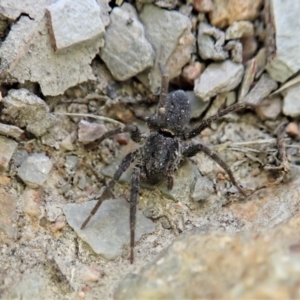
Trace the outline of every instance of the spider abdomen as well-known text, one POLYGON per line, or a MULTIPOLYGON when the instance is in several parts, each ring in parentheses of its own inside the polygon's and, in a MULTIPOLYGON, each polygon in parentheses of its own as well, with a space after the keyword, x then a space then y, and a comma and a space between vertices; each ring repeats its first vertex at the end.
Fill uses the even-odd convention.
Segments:
POLYGON ((172 137, 166 136, 160 133, 152 133, 148 139, 147 139, 143 149, 143 165, 146 176, 148 182, 152 183, 156 183, 168 177, 168 174, 176 169, 180 160, 180 153, 179 144, 177 140, 172 137))

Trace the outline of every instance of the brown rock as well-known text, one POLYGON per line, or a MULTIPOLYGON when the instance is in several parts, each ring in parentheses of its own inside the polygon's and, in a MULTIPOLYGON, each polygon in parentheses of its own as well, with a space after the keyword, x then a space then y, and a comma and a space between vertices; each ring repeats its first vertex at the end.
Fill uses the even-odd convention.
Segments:
POLYGON ((295 122, 291 122, 287 125, 286 130, 286 132, 290 135, 294 137, 300 136, 299 135, 299 130, 298 126, 295 122))
POLYGON ((184 67, 183 70, 182 74, 183 78, 189 82, 193 83, 195 79, 199 77, 204 69, 204 65, 199 62, 191 62, 191 63, 184 67))
POLYGON ((213 9, 213 5, 212 0, 194 0, 193 2, 193 6, 196 11, 201 12, 208 13, 206 12, 211 12, 213 9))
POLYGON ((232 24, 234 21, 243 20, 253 20, 257 15, 262 2, 261 0, 214 0, 214 4, 213 11, 209 14, 210 20, 212 25, 222 28, 232 24))
POLYGON ((280 96, 274 96, 270 98, 263 100, 260 106, 257 107, 256 110, 255 110, 258 116, 261 120, 271 119, 272 120, 276 120, 282 110, 282 102, 280 96))

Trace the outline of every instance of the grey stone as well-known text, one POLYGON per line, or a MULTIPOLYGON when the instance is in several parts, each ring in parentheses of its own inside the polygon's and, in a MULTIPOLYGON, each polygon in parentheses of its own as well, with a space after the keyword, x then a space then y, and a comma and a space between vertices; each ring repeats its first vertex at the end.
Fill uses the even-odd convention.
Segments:
POLYGON ((25 132, 18 127, 11 125, 0 123, 0 134, 3 135, 14 138, 14 139, 19 140, 20 140, 22 136, 24 133, 25 132))
POLYGON ((109 12, 111 11, 111 7, 109 5, 109 1, 107 0, 96 0, 98 4, 100 7, 100 15, 102 22, 103 23, 106 28, 110 22, 109 12))
MULTIPOLYGON (((105 200, 97 212, 90 221, 86 227, 82 230, 80 228, 83 222, 89 214, 92 209, 95 205, 97 201, 90 201, 79 204, 70 203, 64 206, 63 210, 67 218, 67 221, 71 227, 75 230, 79 237, 89 244, 94 251, 106 259, 111 260, 116 258, 121 255, 123 246, 129 244, 130 237, 129 222, 129 204, 124 200, 119 199, 115 200, 105 200)), ((136 230, 136 242, 145 234, 152 233, 155 229, 155 224, 150 220, 145 218, 140 211, 137 211, 136 230)))
POLYGON ((197 40, 199 52, 200 57, 205 60, 210 59, 220 61, 222 61, 229 57, 228 52, 223 49, 224 44, 225 40, 225 33, 219 29, 208 24, 204 22, 201 22, 198 27, 198 35, 197 40))
POLYGON ((12 26, 10 31, 4 42, 0 45, 0 55, 1 59, 0 70, 0 75, 4 82, 11 83, 16 80, 21 83, 28 81, 39 83, 43 94, 53 96, 61 94, 68 88, 88 80, 95 80, 90 64, 92 60, 98 52, 103 43, 102 39, 98 39, 74 46, 58 54, 52 50, 49 35, 45 18, 38 22, 22 15, 19 20, 12 26))
POLYGON ((188 159, 186 159, 175 173, 173 178, 174 182, 173 188, 170 191, 167 187, 167 182, 166 180, 160 183, 158 187, 165 196, 174 200, 179 201, 183 201, 180 199, 187 198, 186 195, 190 195, 194 187, 196 182, 201 176, 199 171, 195 164, 188 159))
POLYGON ((252 22, 248 21, 234 21, 226 30, 226 40, 237 39, 254 35, 254 26, 252 22))
POLYGON ((103 60, 115 79, 122 81, 126 80, 134 76, 153 65, 154 53, 151 44, 146 40, 143 26, 139 20, 134 7, 128 3, 123 3, 122 7, 115 7, 110 14, 111 22, 107 29, 105 37, 105 45, 99 54, 103 60))
POLYGON ((74 174, 77 169, 79 163, 78 158, 77 156, 73 155, 67 155, 66 158, 65 165, 66 173, 69 174, 74 174))
POLYGON ((61 50, 82 42, 90 41, 105 34, 104 26, 100 17, 100 6, 93 0, 80 0, 76 1, 68 0, 60 0, 48 6, 46 11, 49 19, 49 24, 52 36, 52 45, 55 50, 61 50))
POLYGON ((247 95, 244 99, 243 101, 255 104, 257 104, 263 99, 270 95, 271 92, 275 90, 278 86, 277 82, 272 79, 268 74, 263 74, 259 80, 247 95))
POLYGON ((9 164, 10 161, 18 145, 19 144, 15 141, 11 139, 7 138, 3 136, 0 136, 0 170, 4 171, 5 170, 8 168, 9 164))
POLYGON ((33 19, 37 21, 41 20, 44 16, 45 14, 45 10, 46 6, 54 2, 56 2, 56 0, 41 0, 37 1, 31 0, 21 0, 23 1, 15 0, 1 0, 0 5, 2 15, 3 14, 10 19, 15 21, 16 20, 21 16, 21 14, 27 15, 32 19, 33 19))
MULTIPOLYGON (((170 11, 156 7, 152 5, 145 5, 139 16, 145 28, 146 36, 155 50, 157 58, 161 61, 170 77, 170 79, 174 78, 180 75, 183 66, 187 64, 190 59, 191 54, 194 49, 195 39, 191 31, 192 25, 189 18, 177 11, 170 11)), ((150 87, 150 89, 153 93, 157 93, 159 91, 161 84, 161 73, 156 63, 153 67, 139 75, 138 78, 144 84, 150 87)))
POLYGON ((229 60, 225 60, 224 62, 220 63, 213 63, 208 66, 200 76, 200 77, 195 80, 195 84, 194 91, 196 95, 205 101, 209 101, 211 97, 215 96, 219 93, 231 91, 241 82, 244 71, 243 65, 235 63, 229 60))
POLYGON ((45 102, 41 99, 27 90, 23 89, 17 90, 11 89, 6 97, 2 101, 4 105, 4 108, 2 112, 1 119, 7 122, 12 123, 20 127, 26 127, 26 130, 30 132, 36 136, 41 136, 47 132, 54 122, 55 117, 49 113, 49 108, 45 102))
POLYGON ((234 40, 230 41, 229 41, 224 48, 225 50, 229 51, 231 55, 230 56, 232 61, 238 63, 242 63, 243 59, 243 46, 241 42, 234 40))
POLYGON ((195 201, 202 201, 206 200, 209 196, 215 192, 214 189, 214 185, 212 181, 206 177, 202 177, 197 179, 192 193, 191 195, 191 199, 195 201))
POLYGON ((288 0, 283 2, 280 0, 270 0, 270 9, 271 11, 270 15, 274 17, 270 22, 274 23, 275 45, 276 52, 273 59, 268 63, 266 68, 271 77, 275 80, 280 82, 284 82, 292 75, 299 71, 300 67, 300 55, 299 57, 300 46, 295 32, 300 32, 300 21, 299 17, 300 5, 299 1, 288 0))
POLYGON ((207 101, 205 102, 198 98, 193 91, 187 91, 186 93, 190 103, 191 109, 191 118, 196 118, 200 116, 206 109, 210 103, 207 101))
POLYGON ((17 149, 14 153, 12 159, 15 165, 18 167, 26 160, 28 156, 28 152, 24 149, 17 149))
POLYGON ((285 94, 283 104, 283 113, 288 116, 295 117, 296 117, 300 116, 300 84, 297 84, 289 88, 285 91, 285 94))
POLYGON ((18 170, 18 176, 24 181, 26 185, 33 188, 37 188, 43 185, 43 184, 46 180, 52 168, 52 163, 51 161, 46 155, 42 154, 35 153, 35 154, 30 155, 22 164, 18 170))

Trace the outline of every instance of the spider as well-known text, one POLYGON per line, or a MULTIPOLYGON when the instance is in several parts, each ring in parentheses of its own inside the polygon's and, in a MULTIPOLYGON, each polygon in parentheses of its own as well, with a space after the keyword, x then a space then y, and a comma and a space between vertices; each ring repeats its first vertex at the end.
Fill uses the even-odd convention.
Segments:
POLYGON ((108 131, 93 143, 95 145, 100 143, 105 139, 117 134, 126 132, 130 133, 132 140, 137 143, 143 144, 140 148, 126 155, 121 162, 116 172, 87 218, 82 224, 81 229, 85 229, 84 228, 92 217, 98 210, 104 199, 108 198, 111 190, 119 179, 124 171, 129 167, 131 163, 135 162, 131 182, 130 209, 130 263, 132 264, 134 260, 136 210, 141 179, 146 181, 151 184, 155 184, 164 179, 167 179, 167 187, 170 191, 173 187, 173 175, 184 157, 191 157, 202 151, 225 170, 233 184, 243 196, 247 197, 245 191, 240 187, 228 165, 214 152, 202 143, 186 146, 183 142, 197 136, 200 132, 214 121, 231 112, 253 107, 253 104, 243 102, 234 104, 220 111, 216 114, 207 119, 203 120, 199 125, 192 129, 185 128, 190 119, 190 107, 188 98, 186 94, 183 90, 178 90, 168 93, 169 79, 163 65, 159 62, 159 66, 162 76, 162 80, 158 105, 155 114, 147 119, 147 124, 150 130, 149 136, 144 136, 136 125, 128 125, 108 131))

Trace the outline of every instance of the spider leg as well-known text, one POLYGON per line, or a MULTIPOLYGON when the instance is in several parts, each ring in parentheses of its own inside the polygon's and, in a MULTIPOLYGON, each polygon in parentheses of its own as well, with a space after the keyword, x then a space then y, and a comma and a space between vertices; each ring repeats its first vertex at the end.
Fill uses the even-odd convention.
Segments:
POLYGON ((125 156, 114 175, 110 182, 108 184, 95 206, 92 210, 87 218, 83 223, 81 227, 81 229, 85 229, 84 228, 88 223, 92 217, 97 211, 101 205, 104 200, 108 198, 110 194, 110 190, 114 187, 116 183, 119 179, 123 173, 126 170, 136 157, 138 150, 135 151, 130 153, 125 156))
POLYGON ((132 176, 131 196, 130 197, 130 263, 132 264, 134 260, 134 256, 135 238, 136 216, 136 209, 137 205, 139 188, 140 184, 140 172, 141 174, 140 166, 136 165, 134 168, 132 176))
POLYGON ((169 77, 165 69, 165 68, 161 62, 161 60, 158 64, 162 77, 160 93, 158 108, 158 114, 162 114, 164 113, 163 109, 165 108, 167 97, 169 82, 169 77))
POLYGON ((228 165, 223 161, 219 155, 204 145, 200 143, 199 144, 193 145, 184 150, 183 155, 187 157, 191 157, 195 155, 199 152, 201 151, 203 152, 211 158, 224 169, 227 173, 230 179, 233 184, 239 191, 243 196, 247 197, 247 196, 244 190, 240 187, 235 179, 233 174, 228 165))
POLYGON ((94 141, 90 143, 86 146, 89 149, 93 149, 105 139, 115 135, 121 133, 129 132, 133 141, 138 143, 139 142, 142 140, 142 135, 139 129, 136 125, 127 125, 120 127, 106 132, 99 138, 94 141))
POLYGON ((251 103, 245 102, 240 102, 232 105, 220 111, 214 115, 202 121, 199 125, 194 128, 190 130, 185 131, 182 138, 185 140, 190 139, 198 135, 205 128, 209 126, 212 122, 217 120, 224 116, 225 115, 231 112, 237 111, 246 108, 254 108, 258 106, 256 105, 251 103))

